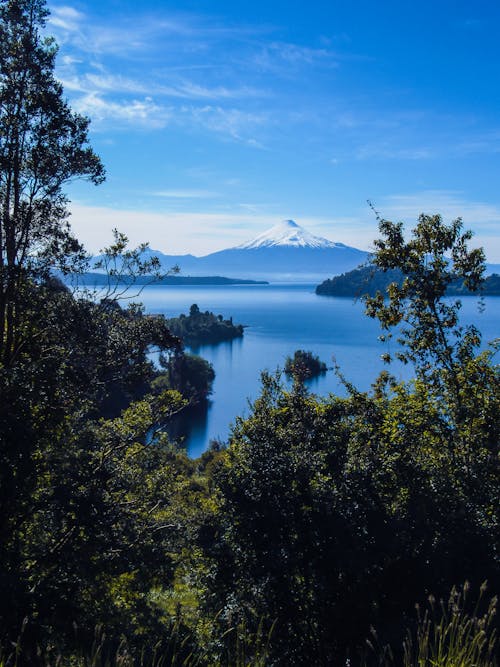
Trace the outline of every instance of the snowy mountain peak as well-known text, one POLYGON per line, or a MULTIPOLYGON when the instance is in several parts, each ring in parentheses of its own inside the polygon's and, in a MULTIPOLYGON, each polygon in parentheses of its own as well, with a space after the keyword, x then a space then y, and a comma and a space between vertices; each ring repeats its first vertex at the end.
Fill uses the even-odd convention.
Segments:
POLYGON ((322 248, 343 247, 343 244, 335 243, 324 238, 315 236, 309 232, 292 220, 284 220, 261 234, 252 240, 236 247, 239 249, 252 249, 281 246, 309 248, 322 248))

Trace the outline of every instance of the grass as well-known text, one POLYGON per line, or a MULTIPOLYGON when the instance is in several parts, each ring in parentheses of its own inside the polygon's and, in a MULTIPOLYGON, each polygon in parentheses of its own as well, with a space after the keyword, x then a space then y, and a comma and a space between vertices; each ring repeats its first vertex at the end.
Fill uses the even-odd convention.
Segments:
MULTIPOLYGON (((37 665, 45 667, 223 667, 265 667, 268 657, 270 640, 273 628, 266 634, 264 630, 264 623, 260 624, 256 633, 250 633, 244 623, 228 629, 220 638, 220 642, 225 646, 223 657, 219 659, 211 657, 208 651, 198 645, 190 651, 191 636, 182 631, 180 624, 174 623, 167 641, 161 643, 154 647, 148 647, 139 654, 131 652, 126 639, 122 639, 117 648, 109 649, 110 644, 103 628, 99 625, 95 631, 95 640, 88 651, 72 652, 69 656, 56 648, 38 652, 37 665)), ((22 636, 27 623, 26 619, 19 637, 8 650, 0 649, 0 667, 24 667, 31 664, 31 660, 23 654, 22 636)))
POLYGON ((441 667, 489 667, 497 664, 498 639, 494 621, 496 613, 497 598, 493 597, 486 606, 484 599, 486 584, 481 587, 478 602, 470 615, 466 611, 470 586, 466 583, 461 590, 453 588, 447 603, 441 601, 438 605, 433 597, 429 597, 429 607, 422 617, 421 612, 417 607, 418 623, 415 637, 409 634, 404 644, 404 667, 422 667, 426 666, 441 667))
POLYGON ((374 648, 372 641, 367 643, 378 656, 378 663, 387 667, 397 665, 404 667, 497 667, 499 646, 495 621, 497 602, 497 597, 492 597, 489 601, 485 599, 486 584, 482 584, 477 604, 469 611, 471 607, 469 601, 470 587, 467 581, 461 589, 453 588, 447 601, 442 600, 438 603, 433 596, 428 597, 428 606, 423 610, 417 604, 417 622, 414 631, 408 631, 403 646, 402 658, 395 660, 393 652, 390 647, 385 647, 381 650, 374 648))

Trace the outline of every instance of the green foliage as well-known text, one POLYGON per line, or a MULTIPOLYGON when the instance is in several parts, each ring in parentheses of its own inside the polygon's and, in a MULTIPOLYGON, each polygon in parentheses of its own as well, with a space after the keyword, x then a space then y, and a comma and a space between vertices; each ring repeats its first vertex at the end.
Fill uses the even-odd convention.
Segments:
POLYGON ((212 344, 230 340, 243 336, 243 325, 234 325, 232 319, 224 320, 221 314, 217 316, 207 311, 202 313, 196 303, 190 307, 190 311, 188 316, 182 314, 177 318, 172 318, 168 320, 168 325, 173 334, 177 336, 183 340, 185 344, 189 345, 212 344))
POLYGON ((326 373, 327 367, 325 363, 320 360, 318 356, 309 351, 299 350, 295 350, 293 358, 288 356, 285 362, 285 366, 284 370, 286 375, 301 381, 326 373))
POLYGON ((181 409, 185 403, 177 392, 167 391, 154 396, 148 394, 150 383, 157 373, 147 356, 152 344, 166 350, 176 344, 161 317, 149 317, 134 305, 123 311, 116 303, 99 303, 75 298, 57 283, 24 283, 22 295, 27 341, 15 364, 0 368, 0 432, 1 576, 0 618, 3 636, 13 637, 25 616, 30 619, 25 651, 42 639, 38 617, 63 641, 73 641, 72 622, 77 621, 84 637, 97 622, 112 619, 119 630, 150 627, 152 632, 159 621, 157 611, 147 602, 147 591, 155 582, 172 577, 172 560, 165 554, 174 550, 178 528, 168 509, 180 474, 185 474, 185 465, 160 434, 154 434, 153 427, 181 409))
POLYGON ((449 285, 458 277, 470 292, 476 292, 482 284, 484 269, 484 254, 481 249, 469 250, 466 245, 472 236, 471 232, 463 232, 460 218, 446 226, 439 215, 431 216, 422 214, 410 240, 406 243, 402 223, 395 223, 385 220, 378 221, 383 238, 375 241, 376 252, 373 257, 373 264, 383 270, 399 270, 406 276, 402 284, 392 283, 387 290, 388 301, 380 292, 374 297, 365 297, 367 315, 379 319, 383 329, 389 332, 394 327, 399 325, 402 330, 397 342, 404 348, 396 356, 403 362, 414 362, 417 372, 431 382, 439 376, 441 369, 445 369, 453 383, 459 365, 471 358, 480 341, 480 334, 474 326, 464 328, 459 325, 460 300, 448 301, 444 299, 449 285))
POLYGON ((193 467, 182 454, 176 452, 156 426, 183 408, 186 402, 172 388, 151 394, 151 384, 158 373, 148 357, 154 347, 162 354, 178 351, 181 342, 170 333, 163 317, 148 316, 137 304, 123 310, 117 302, 119 281, 124 273, 132 277, 156 267, 153 259, 145 263, 139 258, 145 246, 129 252, 126 238, 118 233, 102 258, 111 286, 101 302, 80 291, 74 295, 49 273, 53 267, 63 272, 87 267, 87 257, 68 229, 64 184, 77 176, 101 183, 104 169, 87 142, 88 120, 70 111, 54 73, 56 47, 41 36, 48 13, 42 0, 3 0, 0 5, 0 323, 0 537, 0 644, 8 646, 24 626, 21 664, 37 665, 55 644, 67 656, 80 647, 88 649, 96 622, 106 624, 112 637, 128 634, 130 650, 151 640, 153 645, 161 639, 169 622, 150 598, 151 589, 172 582, 176 551, 183 549, 183 533, 175 507, 193 467))
POLYGON ((430 587, 442 594, 458 580, 469 578, 476 582, 486 575, 496 589, 500 583, 500 564, 498 560, 499 488, 497 453, 498 428, 493 417, 500 406, 500 395, 491 373, 490 382, 476 398, 484 416, 469 421, 466 434, 450 432, 446 411, 422 383, 397 387, 393 396, 370 397, 360 393, 347 398, 321 401, 307 395, 299 385, 288 393, 267 376, 250 418, 238 422, 227 454, 214 474, 221 497, 220 524, 221 543, 209 546, 207 556, 212 565, 205 604, 210 612, 223 608, 222 617, 243 617, 250 625, 263 614, 276 621, 272 644, 273 664, 331 664, 336 659, 361 649, 372 625, 382 629, 385 638, 403 633, 414 601, 430 587))
MULTIPOLYGON (((165 627, 165 639, 153 647, 149 647, 134 651, 124 637, 117 642, 109 639, 103 626, 96 626, 92 644, 89 648, 78 650, 70 654, 56 645, 52 646, 49 651, 39 655, 37 663, 42 667, 49 667, 53 664, 71 667, 218 667, 223 665, 229 667, 264 667, 268 662, 268 650, 272 629, 264 636, 262 624, 256 634, 250 633, 244 624, 228 628, 225 634, 227 651, 222 658, 213 658, 207 648, 193 642, 193 637, 178 618, 165 627)), ((10 653, 0 650, 0 667, 19 667, 23 662, 23 638, 24 626, 10 653)))
POLYGON ((162 360, 163 365, 166 370, 158 375, 152 383, 152 388, 154 392, 158 392, 164 389, 171 388, 180 392, 191 404, 196 403, 206 398, 210 395, 215 377, 215 373, 211 364, 201 357, 181 351, 178 351, 167 359, 162 360))

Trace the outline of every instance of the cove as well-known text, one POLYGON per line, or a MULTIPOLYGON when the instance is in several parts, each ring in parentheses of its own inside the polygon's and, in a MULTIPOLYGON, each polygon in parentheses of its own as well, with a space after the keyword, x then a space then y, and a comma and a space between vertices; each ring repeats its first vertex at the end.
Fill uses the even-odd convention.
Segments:
MULTIPOLYGON (((216 374, 212 395, 208 402, 184 413, 173 426, 171 435, 183 441, 191 458, 199 456, 213 439, 226 440, 235 418, 249 414, 249 404, 259 395, 261 371, 273 372, 284 366, 286 357, 299 348, 310 350, 331 367, 334 357, 346 379, 361 390, 368 390, 379 372, 387 367, 380 358, 384 352, 395 352, 395 343, 383 344, 377 339, 381 332, 378 322, 365 317, 363 304, 350 298, 321 297, 314 293, 315 284, 284 284, 229 286, 148 286, 140 295, 146 311, 171 317, 188 312, 191 304, 196 303, 202 311, 209 310, 247 326, 243 338, 224 343, 187 348, 213 364, 216 374)), ((461 323, 473 323, 482 331, 484 343, 499 336, 498 297, 485 297, 483 313, 478 311, 478 299, 466 296, 462 301, 461 323)), ((329 370, 327 374, 306 383, 310 391, 323 396, 333 393, 344 395, 345 389, 333 371, 329 370)), ((399 365, 389 368, 400 380, 412 377, 412 368, 399 365)))

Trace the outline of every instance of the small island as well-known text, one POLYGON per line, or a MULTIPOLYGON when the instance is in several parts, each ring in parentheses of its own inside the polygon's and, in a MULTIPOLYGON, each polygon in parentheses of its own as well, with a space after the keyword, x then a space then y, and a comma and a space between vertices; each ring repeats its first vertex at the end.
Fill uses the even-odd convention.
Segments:
POLYGON ((323 374, 328 370, 326 364, 310 351, 306 351, 300 349, 295 351, 293 357, 288 356, 285 363, 284 371, 287 376, 301 381, 313 378, 323 374))
POLYGON ((179 317, 167 319, 167 325, 172 334, 182 339, 186 345, 214 344, 243 337, 244 327, 240 324, 234 325, 232 318, 224 319, 222 315, 216 315, 210 311, 201 312, 197 304, 193 304, 190 308, 189 315, 181 314, 179 317))
MULTIPOLYGON (((364 266, 326 280, 316 287, 315 293, 319 295, 342 297, 353 297, 358 298, 366 295, 374 297, 377 292, 386 293, 390 284, 394 283, 401 285, 404 279, 404 275, 400 270, 394 269, 383 271, 373 266, 364 266)), ((488 296, 500 296, 500 275, 493 274, 485 278, 481 288, 481 294, 488 296)), ((467 296, 472 294, 464 285, 462 280, 458 279, 450 283, 447 292, 447 296, 467 296)))

